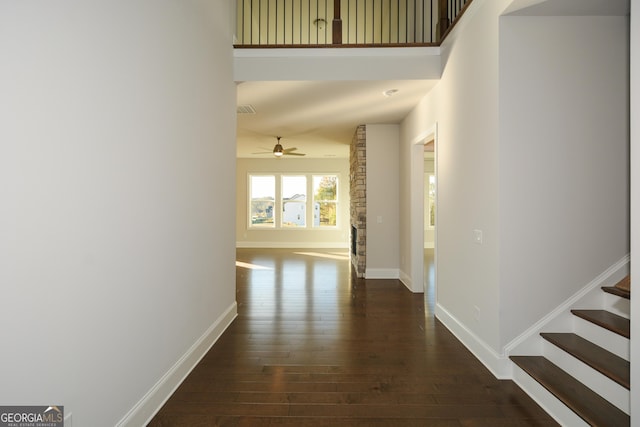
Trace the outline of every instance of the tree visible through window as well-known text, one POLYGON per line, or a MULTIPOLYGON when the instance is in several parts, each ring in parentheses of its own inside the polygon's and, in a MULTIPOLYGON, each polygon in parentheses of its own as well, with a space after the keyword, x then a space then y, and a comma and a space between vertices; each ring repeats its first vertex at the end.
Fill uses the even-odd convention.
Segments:
POLYGON ((323 175, 321 176, 313 176, 314 210, 314 227, 337 226, 337 195, 338 177, 335 175, 323 175))

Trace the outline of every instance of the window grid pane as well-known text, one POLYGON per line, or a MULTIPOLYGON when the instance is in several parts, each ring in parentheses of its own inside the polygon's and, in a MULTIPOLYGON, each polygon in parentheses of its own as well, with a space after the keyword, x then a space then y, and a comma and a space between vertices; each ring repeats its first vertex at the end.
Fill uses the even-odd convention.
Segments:
POLYGON ((253 227, 262 227, 271 228, 275 227, 274 215, 275 199, 275 176, 250 176, 250 225, 253 227))
POLYGON ((429 175, 428 197, 429 199, 429 221, 428 223, 431 228, 435 227, 435 184, 436 186, 435 179, 435 175, 429 175))
POLYGON ((307 183, 306 176, 298 176, 282 175, 282 227, 306 227, 307 183))
POLYGON ((313 227, 333 227, 337 226, 337 197, 338 179, 336 175, 320 175, 313 176, 314 212, 314 216, 313 227))

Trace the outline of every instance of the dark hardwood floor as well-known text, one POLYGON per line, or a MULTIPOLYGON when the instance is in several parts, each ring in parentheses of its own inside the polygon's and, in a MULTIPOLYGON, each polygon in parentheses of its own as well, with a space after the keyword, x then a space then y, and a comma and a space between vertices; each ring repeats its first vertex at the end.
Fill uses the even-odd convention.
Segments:
POLYGON ((270 250, 238 249, 237 285, 238 317, 153 419, 149 426, 452 426, 556 426, 555 422, 511 381, 497 380, 433 315, 432 286, 427 286, 427 295, 410 293, 399 280, 366 280, 352 278, 347 250, 270 250))

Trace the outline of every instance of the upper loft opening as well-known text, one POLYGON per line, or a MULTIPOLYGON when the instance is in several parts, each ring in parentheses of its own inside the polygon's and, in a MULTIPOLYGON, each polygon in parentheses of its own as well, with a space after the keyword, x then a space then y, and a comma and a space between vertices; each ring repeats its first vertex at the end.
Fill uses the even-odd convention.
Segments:
POLYGON ((301 48, 324 47, 385 47, 438 46, 450 31, 473 0, 236 0, 236 30, 234 47, 239 48, 273 48, 294 47, 301 48))

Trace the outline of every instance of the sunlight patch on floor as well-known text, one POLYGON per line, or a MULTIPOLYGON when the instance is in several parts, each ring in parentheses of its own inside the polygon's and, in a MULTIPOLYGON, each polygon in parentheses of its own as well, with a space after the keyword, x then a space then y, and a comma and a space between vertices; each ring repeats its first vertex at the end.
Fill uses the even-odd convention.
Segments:
POLYGON ((338 260, 349 260, 349 256, 341 253, 330 253, 308 252, 293 252, 296 254, 316 257, 333 259, 338 260))
POLYGON ((328 253, 341 256, 348 258, 350 257, 350 254, 349 250, 344 250, 346 251, 336 252, 328 252, 328 253))
POLYGON ((241 267, 249 269, 258 270, 272 270, 275 269, 271 267, 267 267, 254 264, 247 263, 239 261, 236 261, 236 267, 241 267))

